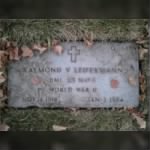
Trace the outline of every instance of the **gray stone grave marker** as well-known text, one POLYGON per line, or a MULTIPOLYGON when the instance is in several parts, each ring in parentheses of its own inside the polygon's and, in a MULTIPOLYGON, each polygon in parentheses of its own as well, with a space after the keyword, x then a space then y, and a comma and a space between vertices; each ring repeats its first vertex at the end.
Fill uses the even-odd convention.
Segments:
POLYGON ((8 69, 8 93, 9 95, 8 104, 10 107, 23 108, 32 106, 39 107, 78 107, 82 108, 105 107, 134 107, 138 106, 139 102, 139 84, 138 77, 139 71, 138 56, 138 52, 137 48, 135 44, 131 42, 126 42, 122 43, 116 42, 96 42, 91 48, 87 48, 82 42, 65 42, 61 44, 63 45, 64 51, 60 56, 56 54, 50 50, 49 50, 42 54, 37 53, 31 58, 23 58, 18 61, 10 61, 8 69))

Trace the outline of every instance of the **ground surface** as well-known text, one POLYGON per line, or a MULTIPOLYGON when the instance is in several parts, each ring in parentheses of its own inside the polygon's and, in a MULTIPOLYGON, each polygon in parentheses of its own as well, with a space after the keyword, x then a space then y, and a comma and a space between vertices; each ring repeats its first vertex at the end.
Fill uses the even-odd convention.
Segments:
POLYGON ((130 113, 116 111, 112 112, 108 110, 80 110, 75 112, 73 111, 68 112, 63 110, 39 109, 36 108, 32 109, 28 109, 24 110, 12 109, 6 110, 6 112, 1 114, 4 122, 10 125, 11 129, 11 130, 15 130, 38 131, 52 130, 52 126, 55 125, 65 126, 68 127, 68 130, 80 131, 103 130, 115 131, 116 130, 136 130, 139 128, 138 127, 129 114, 130 113))
MULTIPOLYGON (((65 20, 47 20, 43 21, 29 20, 24 20, 16 21, 18 20, 8 21, 4 20, 0 22, 0 38, 7 38, 11 40, 16 40, 20 44, 31 44, 32 42, 53 40, 51 39, 56 38, 63 40, 83 40, 84 36, 92 32, 93 36, 93 40, 102 40, 125 41, 135 40, 139 37, 145 32, 145 20, 74 20, 67 21, 65 20)), ((10 126, 10 130, 24 130, 28 131, 39 130, 41 131, 46 130, 52 130, 52 125, 59 125, 68 127, 68 130, 78 131, 85 130, 83 131, 96 130, 109 130, 113 131, 118 130, 140 130, 137 124, 129 114, 130 113, 126 111, 97 109, 91 110, 67 111, 63 109, 40 109, 36 108, 20 109, 5 108, 4 110, 0 110, 0 122, 8 124, 10 126)), ((148 105, 146 101, 139 106, 142 111, 148 111, 144 108, 148 105)))

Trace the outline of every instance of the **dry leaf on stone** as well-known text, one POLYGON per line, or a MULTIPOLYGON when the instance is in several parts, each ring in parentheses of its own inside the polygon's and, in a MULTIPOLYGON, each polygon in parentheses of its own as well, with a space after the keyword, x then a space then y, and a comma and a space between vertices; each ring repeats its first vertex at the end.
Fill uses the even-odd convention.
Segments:
POLYGON ((52 127, 53 131, 66 131, 67 129, 68 128, 64 126, 54 125, 52 127))
POLYGON ((139 117, 136 113, 132 113, 133 120, 134 118, 137 122, 137 123, 141 129, 145 129, 146 127, 146 122, 143 118, 139 117))
POLYGON ((90 48, 93 44, 93 41, 87 40, 88 39, 84 39, 84 42, 86 46, 90 48))
POLYGON ((133 86, 136 86, 137 85, 136 80, 133 76, 128 76, 128 83, 133 86))
POLYGON ((52 41, 52 47, 57 46, 55 45, 60 45, 60 41, 55 39, 53 40, 52 41))
POLYGON ((63 53, 63 47, 61 45, 59 40, 54 39, 52 42, 52 48, 53 52, 59 55, 63 53))
POLYGON ((61 55, 63 52, 63 47, 61 45, 57 45, 53 47, 53 50, 56 54, 61 55))
POLYGON ((46 45, 37 44, 33 44, 32 47, 33 50, 36 50, 40 52, 40 54, 41 54, 47 50, 48 50, 48 46, 46 45))
POLYGON ((148 53, 148 49, 147 49, 141 48, 143 49, 139 49, 139 54, 140 60, 143 60, 146 53, 147 54, 148 53))
POLYGON ((91 31, 91 33, 85 36, 84 38, 84 42, 86 46, 90 48, 93 44, 93 33, 91 31))
POLYGON ((19 55, 19 51, 18 47, 13 47, 15 48, 9 47, 11 48, 8 48, 9 55, 9 59, 12 60, 19 60, 20 59, 19 55))
POLYGON ((0 124, 0 131, 8 131, 10 127, 8 125, 4 124, 0 124))
POLYGON ((37 76, 33 76, 31 79, 32 84, 35 85, 40 85, 38 84, 42 83, 42 79, 41 78, 37 76))
POLYGON ((21 49, 22 53, 22 57, 32 57, 33 55, 32 49, 30 49, 30 48, 26 46, 22 46, 21 49))

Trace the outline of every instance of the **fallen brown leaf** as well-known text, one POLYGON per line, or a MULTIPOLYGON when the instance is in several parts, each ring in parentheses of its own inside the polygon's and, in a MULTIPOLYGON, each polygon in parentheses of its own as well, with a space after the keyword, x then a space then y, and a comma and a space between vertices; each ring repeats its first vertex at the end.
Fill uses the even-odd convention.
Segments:
POLYGON ((41 43, 41 47, 43 47, 48 48, 48 43, 43 43, 45 42, 41 43))
POLYGON ((32 57, 33 55, 32 49, 30 49, 30 48, 26 46, 22 46, 21 49, 22 53, 22 57, 32 57))
POLYGON ((148 53, 148 49, 142 48, 143 49, 139 49, 139 54, 140 60, 143 60, 146 53, 147 54, 148 53))
POLYGON ((145 84, 141 84, 140 87, 142 93, 144 93, 146 88, 146 85, 145 84))
POLYGON ((63 47, 61 45, 57 45, 53 47, 53 50, 56 54, 61 55, 63 52, 63 47))
POLYGON ((6 78, 1 74, 0 75, 0 84, 4 82, 5 82, 6 78))
POLYGON ((147 40, 140 40, 136 41, 136 44, 143 44, 147 43, 147 40))
POLYGON ((67 127, 58 125, 53 125, 52 127, 53 131, 66 131, 67 129, 67 127))
POLYGON ((139 77, 139 81, 141 84, 145 83, 145 76, 142 74, 141 73, 139 77))
POLYGON ((9 43, 10 47, 14 47, 13 48, 17 47, 17 42, 16 41, 12 41, 9 43))
POLYGON ((32 47, 33 50, 38 50, 40 53, 41 54, 47 50, 48 50, 48 46, 43 44, 42 45, 40 44, 33 44, 32 47))
POLYGON ((60 45, 60 41, 55 39, 53 40, 52 41, 52 45, 51 43, 52 47, 52 48, 57 45, 60 45))
POLYGON ((5 50, 6 48, 7 43, 7 39, 6 38, 2 38, 0 41, 0 48, 1 50, 5 50))
POLYGON ((143 118, 139 117, 136 113, 132 113, 133 120, 134 118, 137 122, 137 123, 141 129, 145 129, 146 127, 146 122, 143 118))
POLYGON ((8 60, 7 55, 8 57, 8 52, 4 51, 0 51, 0 68, 1 68, 5 65, 8 60))
POLYGON ((18 47, 14 47, 13 49, 13 47, 9 47, 8 49, 9 55, 9 59, 12 60, 19 60, 20 59, 19 55, 19 51, 18 47))
POLYGON ((141 99, 139 100, 143 102, 145 100, 146 96, 144 93, 142 96, 141 94, 139 99, 141 99))
POLYGON ((135 108, 129 108, 131 109, 127 109, 129 113, 133 114, 131 113, 133 113, 142 118, 144 118, 144 117, 143 113, 139 111, 135 108))
POLYGON ((8 125, 4 124, 0 124, 0 131, 8 131, 10 127, 8 125))
POLYGON ((54 39, 52 42, 52 48, 53 52, 59 55, 63 53, 63 47, 61 45, 59 40, 54 39))
POLYGON ((89 48, 92 47, 93 43, 94 42, 88 39, 84 39, 84 41, 85 45, 89 48))
POLYGON ((0 50, 0 56, 2 57, 4 55, 8 55, 8 53, 9 52, 0 50))
POLYGON ((93 33, 91 32, 87 34, 86 34, 84 38, 83 37, 85 45, 90 48, 93 44, 93 33))
POLYGON ((31 81, 33 85, 37 85, 41 83, 42 83, 42 79, 37 76, 33 76, 31 80, 31 81))
POLYGON ((11 42, 9 41, 7 41, 6 45, 6 49, 7 49, 12 46, 11 42))

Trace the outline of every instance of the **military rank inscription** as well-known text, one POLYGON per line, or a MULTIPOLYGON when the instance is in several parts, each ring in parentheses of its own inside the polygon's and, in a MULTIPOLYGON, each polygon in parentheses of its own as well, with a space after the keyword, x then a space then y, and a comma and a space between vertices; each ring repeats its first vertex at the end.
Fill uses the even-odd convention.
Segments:
POLYGON ((119 43, 115 42, 96 42, 91 48, 87 48, 82 42, 64 42, 62 45, 64 50, 62 54, 58 55, 52 52, 51 49, 48 50, 41 55, 39 54, 34 55, 32 58, 23 58, 18 61, 10 61, 8 69, 8 87, 9 99, 8 103, 10 107, 23 108, 32 106, 39 107, 77 107, 81 108, 116 107, 134 107, 138 106, 139 102, 138 98, 139 96, 139 87, 138 74, 139 70, 138 57, 138 53, 136 45, 134 43, 130 42, 119 43))

